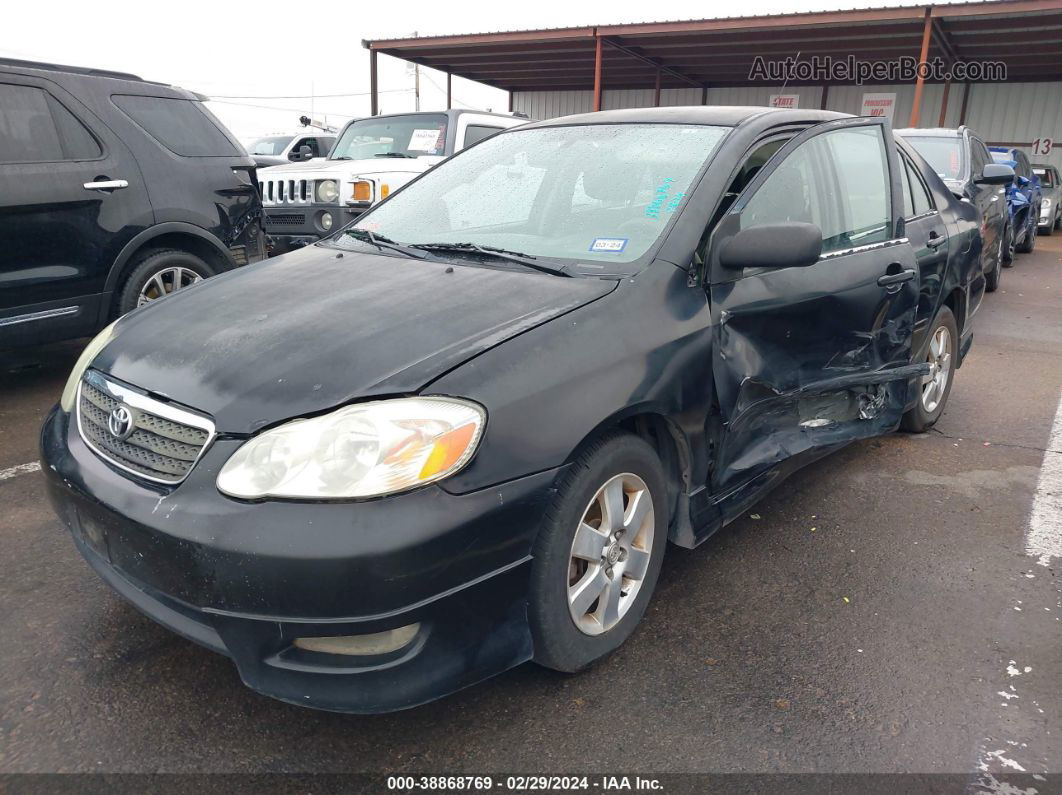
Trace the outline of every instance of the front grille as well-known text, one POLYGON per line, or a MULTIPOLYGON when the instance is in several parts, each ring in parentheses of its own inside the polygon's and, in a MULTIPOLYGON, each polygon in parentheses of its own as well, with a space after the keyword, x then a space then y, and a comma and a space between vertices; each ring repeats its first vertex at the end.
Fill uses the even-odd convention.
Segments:
POLYGON ((266 226, 301 225, 305 223, 305 214, 301 213, 270 213, 265 216, 266 226))
POLYGON ((154 399, 111 381, 94 371, 88 371, 80 384, 77 405, 78 427, 84 441, 97 455, 124 470, 157 482, 175 484, 183 480, 213 437, 214 426, 208 419, 154 399), (120 427, 121 434, 116 434, 109 425, 114 412, 123 407, 130 413, 128 428, 120 427))
POLYGON ((267 206, 301 204, 307 204, 312 202, 313 180, 297 179, 274 179, 266 178, 258 182, 263 205, 267 206))

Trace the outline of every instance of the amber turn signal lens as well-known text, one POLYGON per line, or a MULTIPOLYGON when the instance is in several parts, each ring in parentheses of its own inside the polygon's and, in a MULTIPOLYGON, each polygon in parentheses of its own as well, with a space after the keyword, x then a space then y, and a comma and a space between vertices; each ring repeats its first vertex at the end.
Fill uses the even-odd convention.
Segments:
POLYGON ((434 440, 433 449, 426 459, 419 475, 419 479, 426 480, 453 467, 469 448, 477 431, 477 424, 469 423, 441 435, 434 440))
POLYGON ((361 201, 368 202, 372 200, 372 186, 370 182, 366 181, 358 181, 353 183, 353 188, 352 199, 355 201, 361 201))

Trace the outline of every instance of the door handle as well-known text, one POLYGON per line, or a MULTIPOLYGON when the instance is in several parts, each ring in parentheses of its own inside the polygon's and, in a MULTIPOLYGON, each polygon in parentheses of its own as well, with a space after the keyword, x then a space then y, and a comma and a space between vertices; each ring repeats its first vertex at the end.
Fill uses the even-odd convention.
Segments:
POLYGON ((940 246, 946 242, 946 237, 932 230, 929 234, 926 246, 934 249, 940 246))
POLYGON ((886 274, 878 278, 877 283, 880 286, 888 286, 895 285, 912 280, 916 277, 917 273, 915 269, 905 269, 900 271, 886 274))
POLYGON ((84 183, 83 187, 87 190, 110 191, 126 188, 129 186, 128 181, 123 179, 118 179, 114 180, 100 180, 84 183))

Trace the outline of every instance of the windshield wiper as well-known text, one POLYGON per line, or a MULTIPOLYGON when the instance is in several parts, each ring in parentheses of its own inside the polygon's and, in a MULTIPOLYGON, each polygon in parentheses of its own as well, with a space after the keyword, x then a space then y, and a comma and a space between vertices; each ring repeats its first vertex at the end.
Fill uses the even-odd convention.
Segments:
POLYGON ((415 156, 411 155, 401 152, 388 152, 384 153, 378 153, 374 154, 374 157, 381 157, 404 158, 415 159, 415 156))
POLYGON ((428 259, 428 255, 415 249, 420 247, 407 246, 383 236, 375 234, 369 230, 357 228, 343 229, 343 233, 357 240, 371 244, 382 250, 387 249, 397 251, 410 257, 418 259, 428 259))
POLYGON ((512 261, 541 272, 568 277, 572 275, 567 270, 567 266, 559 266, 539 262, 536 257, 519 252, 467 242, 449 243, 432 243, 410 244, 414 248, 434 251, 474 252, 484 256, 512 261))
POLYGON ((340 156, 336 157, 328 158, 329 160, 340 161, 352 160, 353 158, 349 156, 340 156))

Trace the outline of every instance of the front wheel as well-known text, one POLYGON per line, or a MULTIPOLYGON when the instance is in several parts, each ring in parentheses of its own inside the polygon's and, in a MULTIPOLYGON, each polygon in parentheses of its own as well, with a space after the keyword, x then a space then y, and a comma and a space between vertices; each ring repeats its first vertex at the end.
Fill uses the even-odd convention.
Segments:
POLYGON ((925 360, 930 364, 930 373, 922 378, 918 400, 915 406, 905 413, 901 422, 901 429, 920 434, 934 425, 942 415, 951 390, 958 361, 959 336, 956 321, 949 307, 945 306, 940 309, 931 330, 925 360))
POLYGON ((655 588, 665 550, 668 522, 666 479, 660 461, 651 446, 636 436, 617 432, 591 444, 570 467, 563 478, 534 545, 528 610, 534 644, 534 661, 546 667, 571 673, 584 668, 618 648, 635 631, 655 588))
POLYGON ((1035 247, 1037 236, 1037 220, 1039 216, 1039 211, 1037 208, 1034 212, 1031 209, 1025 237, 1021 244, 1015 249, 1020 253, 1032 253, 1035 247))

